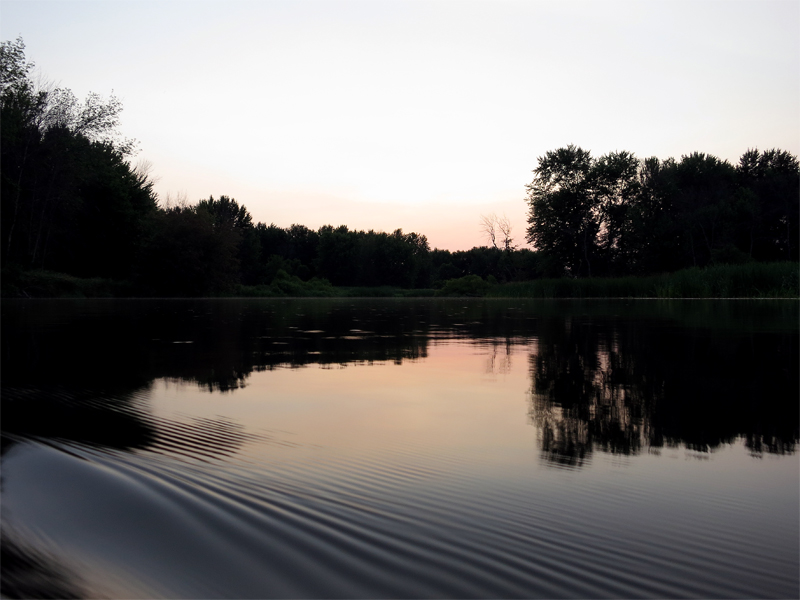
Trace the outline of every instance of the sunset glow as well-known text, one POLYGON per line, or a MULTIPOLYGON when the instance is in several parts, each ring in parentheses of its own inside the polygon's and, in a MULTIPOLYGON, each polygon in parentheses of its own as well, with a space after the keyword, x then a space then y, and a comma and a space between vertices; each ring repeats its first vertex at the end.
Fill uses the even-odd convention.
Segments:
POLYGON ((695 2, 129 2, 50 2, 2 0, 2 39, 22 38, 43 79, 71 88, 81 97, 91 91, 119 96, 124 105, 122 132, 139 141, 139 159, 151 161, 160 198, 185 196, 189 201, 225 194, 245 205, 256 220, 285 227, 297 222, 313 228, 328 224, 389 231, 399 228, 426 234, 432 246, 456 250, 484 244, 479 225, 482 213, 506 214, 514 225, 517 243, 525 243, 525 188, 541 154, 574 142, 597 156, 617 149, 662 158, 702 151, 735 162, 747 148, 781 148, 797 155, 800 99, 799 5, 794 1, 695 2))

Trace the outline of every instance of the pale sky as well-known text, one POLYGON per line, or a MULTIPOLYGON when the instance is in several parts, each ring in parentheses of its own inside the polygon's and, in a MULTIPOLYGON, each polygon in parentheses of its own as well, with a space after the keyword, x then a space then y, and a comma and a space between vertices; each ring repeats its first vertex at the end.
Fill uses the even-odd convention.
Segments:
POLYGON ((665 159, 700 150, 734 162, 749 148, 780 148, 800 155, 800 1, 745 0, 537 2, 402 1, 208 1, 182 0, 26 1, 0 0, 0 34, 3 40, 24 39, 27 55, 43 77, 84 97, 87 93, 114 94, 123 101, 122 134, 139 140, 139 158, 152 162, 159 196, 186 194, 189 201, 226 194, 247 207, 255 220, 285 227, 297 222, 315 229, 325 224, 389 231, 399 228, 427 235, 432 247, 460 250, 487 243, 479 228, 482 214, 508 215, 517 242, 524 242, 526 214, 525 190, 540 155, 572 142, 598 156, 617 149, 665 159))

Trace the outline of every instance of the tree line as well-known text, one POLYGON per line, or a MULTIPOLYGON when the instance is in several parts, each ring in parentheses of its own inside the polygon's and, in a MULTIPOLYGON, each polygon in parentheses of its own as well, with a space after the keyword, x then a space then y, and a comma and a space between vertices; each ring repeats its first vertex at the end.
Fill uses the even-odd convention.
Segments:
POLYGON ((2 171, 2 264, 5 274, 14 269, 41 269, 85 277, 129 281, 137 294, 192 295, 232 293, 240 286, 268 285, 278 277, 292 276, 302 281, 324 279, 337 286, 387 286, 427 288, 451 278, 473 274, 502 281, 520 280, 534 276, 534 253, 509 247, 477 248, 462 253, 430 248, 425 236, 417 233, 361 231, 327 225, 314 230, 299 224, 286 228, 254 222, 246 207, 226 196, 210 197, 194 204, 159 202, 147 164, 132 164, 136 143, 117 134, 122 105, 113 95, 108 99, 92 93, 81 102, 67 89, 35 85, 31 75, 33 64, 26 60, 22 39, 0 45, 0 92, 2 171))
POLYGON ((107 100, 93 93, 81 102, 67 89, 35 85, 31 76, 33 64, 26 61, 22 39, 0 45, 0 150, 2 209, 2 266, 17 265, 24 268, 44 268, 80 276, 127 277, 144 242, 148 220, 156 213, 157 201, 145 166, 135 167, 129 163, 136 142, 122 139, 117 132, 122 105, 113 95, 107 100))
POLYGON ((68 89, 35 84, 22 39, 0 44, 0 199, 0 254, 5 282, 12 273, 40 270, 126 282, 128 292, 137 295, 191 296, 239 293, 243 286, 268 286, 278 281, 309 282, 314 280, 335 286, 437 288, 452 280, 474 275, 489 283, 524 281, 544 276, 589 276, 667 272, 689 266, 726 262, 798 260, 798 161, 786 151, 748 151, 737 166, 699 152, 677 160, 637 159, 629 152, 616 152, 593 160, 588 152, 571 145, 540 157, 533 182, 528 186, 529 220, 527 239, 536 250, 515 247, 507 218, 483 217, 482 229, 492 245, 454 252, 431 248, 425 236, 419 233, 363 231, 329 225, 314 230, 298 223, 286 228, 254 222, 246 207, 228 196, 210 197, 196 203, 159 201, 147 163, 133 164, 136 140, 123 139, 118 130, 122 106, 118 98, 91 94, 81 101, 68 89))
POLYGON ((140 292, 162 295, 195 295, 231 293, 243 286, 266 286, 287 277, 304 282, 319 280, 334 286, 424 288, 439 287, 447 280, 473 274, 502 281, 522 280, 535 276, 535 254, 528 250, 505 251, 486 247, 456 252, 430 248, 426 236, 415 233, 352 230, 345 225, 337 226, 325 225, 316 230, 297 224, 284 228, 274 224, 254 223, 246 208, 227 196, 200 201, 196 204, 155 209, 150 219, 145 240, 131 276, 140 292))
POLYGON ((784 150, 747 150, 736 165, 699 151, 677 159, 660 160, 654 157, 640 160, 628 151, 613 152, 594 159, 588 151, 572 145, 549 152, 539 159, 532 183, 527 186, 529 210, 527 237, 540 253, 540 272, 549 275, 591 276, 663 273, 696 266, 755 261, 799 261, 798 234, 800 223, 800 170, 797 157, 784 150))

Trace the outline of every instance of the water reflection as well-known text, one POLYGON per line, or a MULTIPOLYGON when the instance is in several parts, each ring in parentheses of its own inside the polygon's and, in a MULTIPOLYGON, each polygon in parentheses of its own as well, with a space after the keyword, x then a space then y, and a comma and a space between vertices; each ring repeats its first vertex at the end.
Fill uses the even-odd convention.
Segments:
POLYGON ((2 450, 3 454, 18 440, 27 438, 48 439, 123 450, 141 449, 150 446, 157 436, 156 426, 149 417, 146 410, 140 406, 142 399, 140 391, 126 391, 116 390, 113 395, 96 390, 72 390, 33 386, 17 387, 4 384, 2 392, 2 409, 3 425, 2 450))
MULTIPOLYGON (((530 389, 528 415, 537 432, 543 458, 556 464, 581 465, 596 451, 635 455, 647 447, 682 444, 697 451, 710 451, 743 435, 752 453, 794 453, 798 439, 798 347, 795 304, 752 305, 687 303, 673 305, 602 303, 419 301, 257 301, 5 302, 3 306, 3 445, 18 435, 69 440, 121 449, 153 447, 166 433, 150 416, 146 398, 154 380, 194 384, 210 392, 230 392, 246 386, 251 373, 285 367, 348 365, 425 360, 431 345, 460 339, 486 354, 486 373, 499 377, 512 370, 513 347, 529 350, 530 389)), ((222 455, 238 440, 230 424, 212 426, 227 431, 223 437, 203 430, 209 424, 183 423, 222 455)), ((182 429, 185 440, 195 436, 182 429)))
POLYGON ((88 597, 80 584, 80 578, 73 570, 66 566, 55 556, 26 542, 30 535, 22 535, 5 523, 0 534, 0 564, 2 564, 2 578, 0 582, 4 598, 55 598, 70 599, 88 597))
POLYGON ((618 319, 608 320, 569 318, 541 331, 537 351, 530 355, 531 387, 528 416, 539 432, 542 456, 555 464, 577 466, 584 464, 596 450, 618 454, 638 454, 642 449, 682 444, 695 451, 708 452, 745 435, 747 447, 756 455, 765 452, 782 454, 795 452, 798 439, 797 364, 790 359, 797 354, 797 336, 697 328, 685 329, 670 325, 618 319))
POLYGON ((2 454, 6 453, 15 444, 24 439, 51 440, 57 442, 76 443, 84 446, 122 451, 147 450, 190 457, 198 460, 219 459, 234 455, 243 444, 264 438, 246 431, 242 424, 223 418, 190 418, 180 421, 154 417, 148 405, 149 385, 142 390, 113 396, 90 390, 67 392, 63 390, 31 387, 22 389, 3 386, 3 417, 2 454))
POLYGON ((3 303, 3 434, 2 591, 4 596, 311 596, 607 597, 780 595, 796 589, 796 540, 780 536, 796 516, 796 485, 786 479, 787 493, 768 477, 781 454, 795 454, 798 441, 798 319, 796 303, 579 303, 503 301, 210 301, 12 302, 3 303), (707 455, 741 439, 757 461, 744 455, 749 485, 740 483, 741 464, 705 487, 707 471, 661 470, 649 477, 657 449, 679 447, 707 455), (598 455, 640 458, 622 462, 639 478, 610 477, 598 455), (107 572, 124 579, 114 593, 97 586, 107 572), (93 568, 75 570, 70 548, 93 568), (25 523, 41 528, 51 538, 33 536, 25 523), (791 511, 763 511, 771 501, 791 511), (154 590, 134 587, 147 580, 154 590))

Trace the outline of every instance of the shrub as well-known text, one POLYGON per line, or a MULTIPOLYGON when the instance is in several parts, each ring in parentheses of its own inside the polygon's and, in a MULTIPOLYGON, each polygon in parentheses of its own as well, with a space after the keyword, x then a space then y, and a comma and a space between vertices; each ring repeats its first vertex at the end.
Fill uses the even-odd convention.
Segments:
POLYGON ((443 287, 434 294, 437 296, 469 296, 474 297, 485 296, 490 288, 490 284, 477 275, 468 275, 463 277, 454 279, 450 279, 445 282, 443 287))
POLYGON ((641 298, 800 298, 800 266, 793 262, 760 263, 748 262, 739 265, 727 264, 700 268, 694 267, 667 274, 640 277, 598 278, 575 279, 571 278, 542 279, 526 282, 510 283, 491 288, 489 295, 496 297, 562 298, 612 298, 616 297, 641 298))

